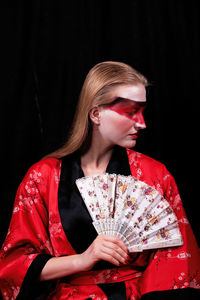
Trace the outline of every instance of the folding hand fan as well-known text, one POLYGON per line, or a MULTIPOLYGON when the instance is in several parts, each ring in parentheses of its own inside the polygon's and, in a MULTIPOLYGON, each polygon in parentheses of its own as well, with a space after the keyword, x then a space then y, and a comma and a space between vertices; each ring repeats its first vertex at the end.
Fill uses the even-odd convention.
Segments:
POLYGON ((90 214, 92 218, 94 226, 98 234, 111 234, 120 237, 127 246, 131 252, 165 247, 178 246, 183 244, 181 234, 178 225, 177 219, 169 204, 158 191, 143 182, 136 179, 131 176, 127 176, 104 173, 106 174, 83 177, 75 181, 90 214))

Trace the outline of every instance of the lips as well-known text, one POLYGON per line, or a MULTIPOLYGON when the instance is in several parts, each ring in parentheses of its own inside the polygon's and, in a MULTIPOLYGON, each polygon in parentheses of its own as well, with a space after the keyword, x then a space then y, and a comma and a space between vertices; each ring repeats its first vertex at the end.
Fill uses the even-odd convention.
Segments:
POLYGON ((129 134, 129 137, 130 135, 133 139, 137 139, 138 137, 138 133, 133 133, 135 134, 129 134))

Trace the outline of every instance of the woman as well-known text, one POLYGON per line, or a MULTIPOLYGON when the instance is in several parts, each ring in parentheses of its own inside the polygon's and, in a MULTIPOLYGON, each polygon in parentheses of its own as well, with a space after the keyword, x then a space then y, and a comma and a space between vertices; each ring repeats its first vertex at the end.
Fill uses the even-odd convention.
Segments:
POLYGON ((200 262, 198 248, 189 224, 185 215, 174 179, 162 164, 146 156, 131 150, 135 145, 140 130, 145 128, 145 123, 143 117, 143 111, 146 101, 146 93, 147 79, 141 74, 126 64, 117 62, 104 62, 98 64, 91 69, 86 78, 81 93, 70 137, 63 147, 32 166, 27 173, 18 190, 14 206, 12 219, 7 236, 1 251, 0 270, 0 287, 4 299, 142 299, 167 299, 171 296, 178 297, 196 296, 200 287, 200 262), (132 176, 154 188, 169 201, 177 216, 184 242, 183 246, 130 254, 124 243, 118 238, 111 235, 98 235, 92 225, 92 221, 75 184, 75 179, 94 174, 102 174, 106 172, 132 176))

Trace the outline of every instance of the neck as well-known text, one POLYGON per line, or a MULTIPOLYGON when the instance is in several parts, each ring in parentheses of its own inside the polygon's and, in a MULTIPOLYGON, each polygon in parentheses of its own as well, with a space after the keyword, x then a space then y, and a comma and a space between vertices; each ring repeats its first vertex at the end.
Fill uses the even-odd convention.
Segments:
POLYGON ((113 149, 114 146, 109 145, 103 141, 102 140, 98 135, 94 134, 93 133, 90 148, 81 157, 81 166, 86 177, 87 176, 95 174, 101 174, 105 172, 110 159, 112 155, 113 149))

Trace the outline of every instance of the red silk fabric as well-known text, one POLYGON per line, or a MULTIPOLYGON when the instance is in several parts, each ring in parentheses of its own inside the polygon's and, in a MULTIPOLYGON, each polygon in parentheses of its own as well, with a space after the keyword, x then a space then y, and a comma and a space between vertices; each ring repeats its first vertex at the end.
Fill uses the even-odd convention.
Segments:
POLYGON ((140 277, 142 273, 135 270, 134 269, 134 268, 130 266, 126 266, 124 267, 116 268, 103 270, 93 271, 83 272, 70 276, 68 276, 68 283, 72 285, 88 285, 95 284, 108 283, 119 282, 128 280, 140 277))
MULTIPOLYGON (((67 239, 62 226, 58 209, 58 192, 61 164, 61 160, 50 158, 42 160, 31 167, 19 187, 14 204, 13 213, 7 236, 0 252, 0 289, 5 300, 15 299, 19 292, 24 278, 28 269, 32 262, 38 254, 49 254, 53 256, 73 255, 75 252, 67 239)), ((141 295, 153 291, 159 291, 173 289, 180 289, 189 287, 193 288, 200 289, 200 256, 199 249, 184 211, 175 181, 164 165, 144 155, 128 149, 127 150, 132 176, 144 182, 158 190, 170 204, 177 216, 184 242, 183 246, 161 249, 153 251, 148 251, 139 255, 139 259, 133 263, 131 269, 133 273, 133 278, 127 277, 129 273, 130 269, 117 268, 114 270, 104 270, 104 276, 109 277, 110 282, 115 282, 124 276, 126 286, 127 298, 133 300, 140 299, 141 295), (147 267, 140 277, 136 267, 146 265, 150 253, 147 267)), ((55 289, 47 299, 85 299, 89 298, 96 299, 107 299, 102 290, 95 284, 103 273, 103 271, 100 271, 95 274, 93 284, 86 285, 83 281, 76 282, 75 278, 81 274, 66 278, 66 282, 57 281, 57 285, 55 289)))

